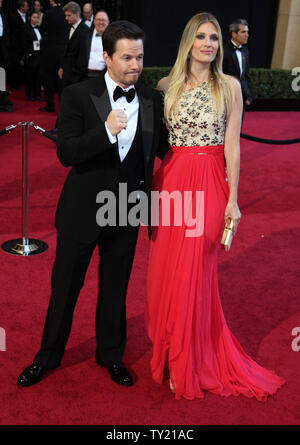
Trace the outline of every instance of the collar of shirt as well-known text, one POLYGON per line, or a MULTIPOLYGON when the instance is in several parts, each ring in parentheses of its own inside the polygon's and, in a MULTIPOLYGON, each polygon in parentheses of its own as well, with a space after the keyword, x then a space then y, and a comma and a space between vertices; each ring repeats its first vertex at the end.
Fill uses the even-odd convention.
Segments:
POLYGON ((20 10, 17 10, 24 22, 25 20, 26 22, 26 14, 21 12, 20 10))
POLYGON ((80 23, 81 23, 82 19, 79 19, 79 21, 71 26, 71 30, 73 26, 74 32, 76 30, 80 23))
POLYGON ((238 46, 231 40, 231 42, 236 48, 241 49, 243 46, 242 45, 238 46))
MULTIPOLYGON (((113 94, 116 87, 119 86, 110 76, 108 72, 107 70, 104 76, 107 87, 108 92, 111 103, 115 102, 114 101, 113 98, 113 94)), ((134 85, 132 85, 126 88, 123 88, 124 91, 128 91, 131 88, 135 88, 134 85)), ((137 100, 137 93, 134 100, 132 101, 134 102, 136 98, 137 100)), ((118 99, 119 100, 123 98, 118 99)))
MULTIPOLYGON (((99 34, 96 29, 97 28, 94 28, 93 33, 93 38, 97 35, 95 34, 99 34)), ((102 38, 102 35, 101 36, 102 38)))
POLYGON ((81 19, 75 24, 71 25, 69 33, 69 39, 71 39, 74 33, 82 20, 81 19))

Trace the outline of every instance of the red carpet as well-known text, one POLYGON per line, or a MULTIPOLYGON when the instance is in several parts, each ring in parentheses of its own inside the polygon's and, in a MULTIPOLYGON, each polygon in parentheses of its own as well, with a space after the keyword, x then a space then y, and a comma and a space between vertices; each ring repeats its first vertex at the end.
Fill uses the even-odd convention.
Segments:
MULTIPOLYGON (((94 326, 97 290, 97 252, 95 252, 76 310, 71 334, 62 366, 48 374, 42 382, 32 388, 21 388, 16 385, 18 374, 31 362, 39 346, 49 296, 51 268, 54 259, 56 234, 53 224, 56 204, 67 170, 60 165, 56 157, 54 144, 31 129, 30 146, 30 237, 44 240, 50 247, 44 254, 25 258, 10 255, 1 250, 0 299, 0 326, 6 331, 6 351, 0 351, 0 385, 1 415, 0 424, 5 425, 128 425, 272 425, 300 425, 300 353, 292 350, 292 329, 300 326, 299 271, 300 230, 299 181, 300 145, 272 146, 241 140, 241 171, 239 202, 243 217, 229 254, 220 251, 219 275, 223 308, 230 328, 247 352, 262 365, 275 371, 287 380, 287 384, 265 404, 242 397, 222 398, 209 393, 203 401, 174 400, 166 381, 161 387, 150 379, 150 344, 146 336, 143 317, 148 244, 145 227, 141 229, 128 295, 128 344, 124 360, 133 372, 135 384, 132 388, 119 387, 110 380, 108 373, 95 363, 94 354, 95 349, 94 326)), ((1 242, 21 236, 21 131, 18 127, 13 133, 0 138, 1 176, 0 190, 1 242)), ((243 129, 244 133, 266 138, 283 139, 300 137, 299 125, 300 113, 293 112, 279 113, 246 113, 243 129)), ((43 114, 37 110, 44 103, 29 103, 24 100, 24 91, 13 95, 14 113, 0 113, 0 128, 21 121, 31 121, 48 130, 54 127, 56 114, 43 114)))

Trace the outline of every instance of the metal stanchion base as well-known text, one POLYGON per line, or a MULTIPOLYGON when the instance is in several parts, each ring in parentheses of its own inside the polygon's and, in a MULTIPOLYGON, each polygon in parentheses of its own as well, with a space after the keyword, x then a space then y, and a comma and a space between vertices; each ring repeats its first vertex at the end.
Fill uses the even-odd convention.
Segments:
POLYGON ((48 249, 48 245, 42 241, 34 239, 25 239, 19 238, 21 239, 16 239, 7 241, 2 244, 2 249, 6 252, 10 254, 22 256, 36 255, 42 253, 48 249))

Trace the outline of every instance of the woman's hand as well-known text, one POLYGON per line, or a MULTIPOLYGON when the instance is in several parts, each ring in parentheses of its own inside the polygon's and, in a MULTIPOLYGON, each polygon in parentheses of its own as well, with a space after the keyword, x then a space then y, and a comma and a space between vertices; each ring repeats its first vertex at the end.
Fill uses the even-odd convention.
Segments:
POLYGON ((228 218, 230 218, 233 222, 233 235, 235 235, 237 230, 238 225, 242 216, 238 206, 237 202, 230 202, 230 200, 227 204, 225 211, 225 215, 224 220, 225 218, 225 225, 228 218))

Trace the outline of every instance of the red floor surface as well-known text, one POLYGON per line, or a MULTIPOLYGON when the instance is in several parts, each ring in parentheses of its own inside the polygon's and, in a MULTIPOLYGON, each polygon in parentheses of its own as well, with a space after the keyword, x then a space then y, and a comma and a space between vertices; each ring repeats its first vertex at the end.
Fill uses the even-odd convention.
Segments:
MULTIPOLYGON (((222 303, 229 327, 247 352, 262 365, 275 371, 287 380, 287 385, 265 403, 242 397, 223 398, 208 393, 203 401, 174 400, 166 381, 161 387, 151 380, 149 365, 151 351, 144 327, 145 284, 148 248, 148 242, 145 228, 141 229, 127 298, 128 316, 128 342, 124 360, 133 373, 135 384, 131 388, 120 387, 111 381, 107 372, 95 363, 94 354, 95 349, 94 326, 97 290, 97 251, 94 255, 75 313, 72 331, 61 367, 49 373, 37 386, 22 389, 16 385, 18 374, 31 362, 39 346, 49 295, 51 270, 55 251, 54 215, 57 201, 67 170, 60 165, 56 157, 55 144, 30 129, 30 213, 29 236, 43 240, 49 245, 49 249, 41 255, 23 258, 0 251, 0 333, 6 332, 6 344, 0 342, 0 425, 7 425, 156 425, 300 425, 300 352, 292 350, 293 328, 300 327, 299 270, 300 232, 299 184, 300 145, 276 146, 241 141, 241 172, 239 192, 239 202, 243 217, 230 252, 226 253, 220 250, 219 275, 222 303)), ((18 127, 14 132, 0 138, 1 177, 0 190, 0 243, 21 236, 21 131, 18 127)), ((244 133, 267 138, 283 139, 300 137, 300 112, 255 112, 246 114, 243 129, 244 133)), ((54 127, 56 116, 53 112, 46 115, 37 109, 44 104, 26 102, 22 91, 13 94, 14 113, 0 113, 0 128, 22 121, 31 121, 48 130, 54 127)), ((294 343, 300 346, 300 339, 294 343)))

